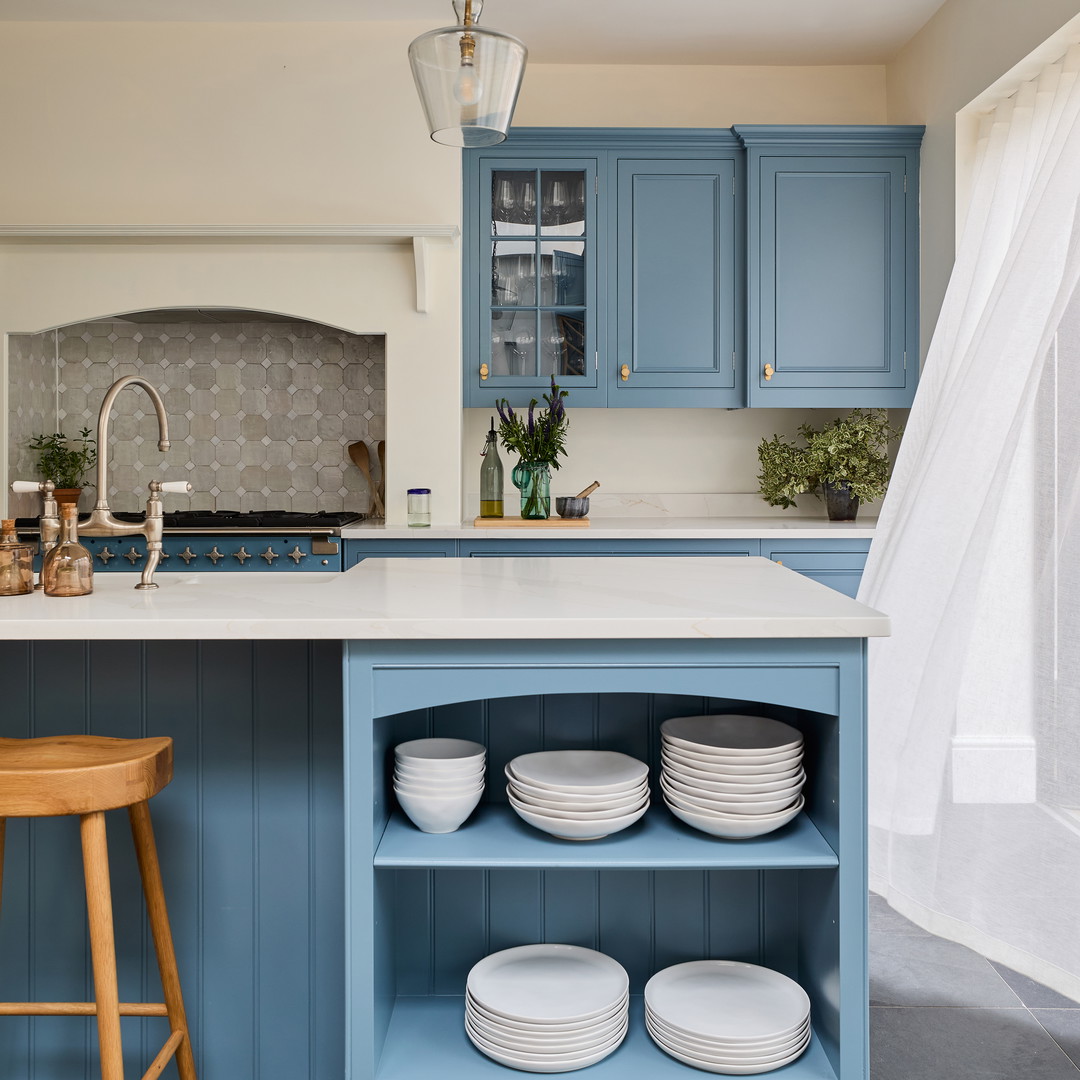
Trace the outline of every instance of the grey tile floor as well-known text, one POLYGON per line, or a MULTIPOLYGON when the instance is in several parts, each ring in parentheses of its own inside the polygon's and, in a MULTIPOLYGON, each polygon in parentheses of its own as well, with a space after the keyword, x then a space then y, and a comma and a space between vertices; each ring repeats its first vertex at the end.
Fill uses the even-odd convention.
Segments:
POLYGON ((870 895, 870 988, 871 1080, 1080 1080, 1080 1004, 964 947, 929 934, 892 910, 881 897, 870 895))

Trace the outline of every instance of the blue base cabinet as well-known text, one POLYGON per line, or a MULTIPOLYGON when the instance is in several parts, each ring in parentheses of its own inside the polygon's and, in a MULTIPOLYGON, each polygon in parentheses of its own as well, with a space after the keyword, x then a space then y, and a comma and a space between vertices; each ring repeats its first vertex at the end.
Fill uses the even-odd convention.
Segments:
POLYGON ((854 599, 857 595, 870 544, 870 540, 762 540, 761 555, 845 594, 854 599))
POLYGON ((346 740, 349 947, 347 958, 348 1063, 353 1080, 504 1078, 512 1075, 472 1047, 463 1030, 465 980, 472 965, 491 951, 544 940, 603 950, 624 965, 631 979, 630 1033, 623 1044, 589 1074, 613 1080, 689 1080, 698 1074, 659 1051, 645 1031, 641 993, 650 975, 671 964, 702 958, 739 959, 770 966, 801 982, 812 999, 813 1039, 805 1055, 784 1069, 784 1076, 806 1080, 868 1080, 864 736, 864 644, 861 640, 617 642, 352 643, 347 645, 346 740), (669 815, 658 796, 659 724, 670 715, 757 710, 798 726, 807 740, 807 810, 785 828, 755 841, 722 841, 695 831, 669 815), (621 833, 588 844, 557 840, 526 825, 506 806, 502 768, 517 753, 568 747, 599 747, 629 753, 650 764, 654 805, 641 821, 621 833), (481 806, 458 832, 440 836, 421 834, 395 809, 390 780, 395 743, 429 735, 479 740, 489 748, 488 788, 481 806))

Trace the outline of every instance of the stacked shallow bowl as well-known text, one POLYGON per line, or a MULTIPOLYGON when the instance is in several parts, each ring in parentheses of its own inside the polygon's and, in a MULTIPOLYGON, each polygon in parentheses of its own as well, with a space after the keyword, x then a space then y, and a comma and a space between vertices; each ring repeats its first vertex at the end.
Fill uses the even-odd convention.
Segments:
POLYGON ((563 750, 532 753, 514 758, 506 767, 507 793, 511 806, 520 817, 533 826, 561 839, 582 840, 598 839, 628 827, 645 813, 649 805, 648 768, 643 762, 619 752, 595 750, 563 750))
POLYGON ((394 789, 399 805, 412 822, 422 831, 430 833, 448 833, 454 831, 468 818, 479 802, 483 793, 487 751, 483 745, 472 741, 448 738, 429 738, 400 743, 395 748, 394 789))
POLYGON ((791 1063, 804 1052, 810 1041, 810 1002, 804 990, 795 981, 771 969, 736 961, 706 960, 674 965, 655 974, 645 986, 646 1026, 655 1043, 672 1057, 702 1070, 729 1075, 747 1075, 768 1072, 791 1063))
POLYGON ((789 823, 804 806, 803 736, 797 729, 772 718, 743 715, 673 717, 662 724, 662 764, 660 782, 665 802, 674 815, 690 825, 712 835, 732 840, 763 835, 789 823))
POLYGON ((482 1053, 502 1064, 524 1071, 542 1073, 569 1072, 595 1063, 612 1053, 624 1039, 628 1025, 628 975, 614 959, 590 949, 560 944, 537 944, 511 948, 485 957, 472 968, 467 979, 465 1026, 468 1038, 482 1053))

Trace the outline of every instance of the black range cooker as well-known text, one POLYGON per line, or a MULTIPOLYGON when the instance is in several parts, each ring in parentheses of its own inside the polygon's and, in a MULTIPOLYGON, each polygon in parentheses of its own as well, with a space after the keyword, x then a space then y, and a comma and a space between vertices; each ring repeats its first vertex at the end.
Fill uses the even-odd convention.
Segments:
MULTIPOLYGON (((192 510, 164 513, 163 557, 157 573, 188 570, 227 572, 331 572, 343 569, 341 530, 364 519, 364 515, 352 511, 307 513, 283 511, 240 512, 224 510, 206 511, 192 510)), ((146 558, 145 540, 142 536, 82 537, 79 541, 91 551, 98 571, 122 571, 141 570, 146 558)), ((21 534, 31 535, 37 531, 38 519, 19 519, 16 527, 21 534)), ((113 515, 120 521, 142 522, 143 514, 117 512, 113 515)))

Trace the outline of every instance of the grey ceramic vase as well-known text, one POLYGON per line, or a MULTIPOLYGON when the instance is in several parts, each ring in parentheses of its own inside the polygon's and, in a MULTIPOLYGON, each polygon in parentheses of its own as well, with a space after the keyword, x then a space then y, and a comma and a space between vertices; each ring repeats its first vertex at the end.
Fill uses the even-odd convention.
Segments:
POLYGON ((855 521, 860 501, 858 497, 852 494, 849 482, 844 481, 834 484, 823 481, 821 485, 825 500, 829 520, 836 521, 855 521))

